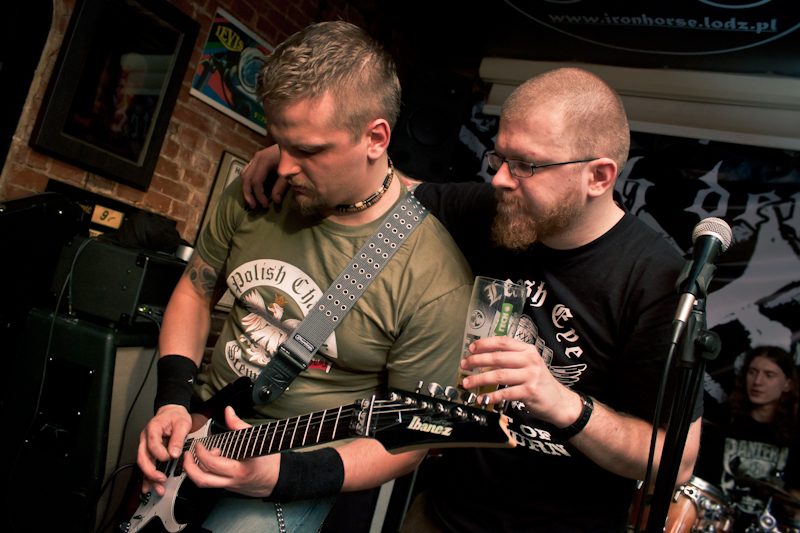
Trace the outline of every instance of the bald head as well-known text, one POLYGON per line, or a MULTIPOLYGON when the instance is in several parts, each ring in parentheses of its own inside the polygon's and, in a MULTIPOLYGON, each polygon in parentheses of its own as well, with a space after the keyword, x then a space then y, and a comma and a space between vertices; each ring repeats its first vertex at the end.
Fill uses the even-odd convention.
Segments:
POLYGON ((577 68, 564 68, 548 72, 530 79, 515 89, 505 102, 501 112, 501 120, 517 122, 525 119, 533 114, 548 113, 560 119, 562 124, 561 139, 555 140, 560 144, 573 147, 575 159, 585 159, 597 157, 608 157, 616 161, 619 171, 623 168, 627 160, 630 144, 630 132, 624 108, 618 94, 602 80, 593 74, 577 68))

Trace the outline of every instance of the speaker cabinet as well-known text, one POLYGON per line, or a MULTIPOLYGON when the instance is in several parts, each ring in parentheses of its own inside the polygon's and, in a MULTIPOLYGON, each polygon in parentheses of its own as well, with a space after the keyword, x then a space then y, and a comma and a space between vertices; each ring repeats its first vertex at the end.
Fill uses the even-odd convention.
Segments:
POLYGON ((144 308, 154 313, 154 317, 160 320, 167 303, 186 265, 184 261, 167 254, 162 254, 103 240, 95 240, 87 243, 84 237, 76 237, 71 244, 63 249, 53 281, 53 291, 59 291, 71 270, 71 305, 74 312, 110 323, 118 327, 129 329, 134 326, 150 324, 150 319, 140 316, 139 309, 144 308))
POLYGON ((451 159, 462 124, 468 115, 473 80, 465 77, 444 71, 431 65, 422 65, 415 68, 410 88, 404 102, 404 107, 392 136, 389 153, 397 169, 416 179, 440 183, 448 181, 451 159))
MULTIPOLYGON (((39 309, 32 309, 15 360, 8 358, 8 363, 14 365, 0 410, 7 429, 1 442, 3 456, 8 462, 3 470, 4 486, 11 489, 2 501, 4 521, 10 520, 15 532, 44 532, 87 533, 94 530, 96 509, 102 481, 116 465, 120 448, 129 457, 129 449, 120 446, 121 433, 129 408, 140 385, 130 378, 130 373, 142 377, 151 361, 157 340, 156 334, 127 334, 74 318, 58 315, 39 309), (123 350, 127 347, 151 347, 147 350, 123 350), (134 358, 117 364, 120 354, 127 359, 134 358), (117 434, 109 433, 112 424, 117 434)), ((153 384, 137 399, 137 406, 152 414, 153 384)), ((129 421, 129 435, 136 430, 129 421)), ((140 415, 135 424, 142 426, 140 415)))

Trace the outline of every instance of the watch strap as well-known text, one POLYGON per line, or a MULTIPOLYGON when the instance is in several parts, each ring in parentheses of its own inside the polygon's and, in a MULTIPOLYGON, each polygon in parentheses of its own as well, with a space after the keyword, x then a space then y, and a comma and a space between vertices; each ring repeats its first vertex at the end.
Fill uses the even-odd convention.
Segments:
POLYGON ((581 397, 582 405, 582 410, 579 417, 574 423, 567 427, 562 429, 551 425, 550 433, 554 437, 560 440, 569 440, 583 430, 587 424, 593 412, 594 406, 592 398, 584 393, 579 391, 574 391, 581 397))

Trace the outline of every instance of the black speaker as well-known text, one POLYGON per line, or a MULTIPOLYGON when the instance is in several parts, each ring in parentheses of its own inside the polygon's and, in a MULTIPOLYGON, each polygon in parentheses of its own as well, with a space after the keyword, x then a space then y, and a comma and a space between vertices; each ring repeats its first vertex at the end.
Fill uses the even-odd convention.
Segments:
POLYGON ((7 392, 0 407, 5 428, 0 447, 5 461, 2 476, 8 494, 2 499, 4 530, 18 533, 59 531, 67 533, 91 533, 95 524, 95 508, 105 470, 115 366, 119 346, 154 346, 158 338, 153 334, 127 334, 84 321, 35 308, 29 314, 20 347, 7 381, 7 392))
POLYGON ((184 261, 171 255, 128 246, 111 241, 99 239, 88 242, 82 237, 76 237, 71 244, 63 249, 53 281, 52 291, 59 291, 71 269, 70 288, 67 296, 73 312, 88 319, 105 321, 121 328, 151 325, 150 319, 142 316, 143 311, 160 321, 164 309, 186 265, 184 261))
POLYGON ((0 354, 14 354, 29 312, 34 307, 53 308, 55 303, 50 285, 61 248, 75 235, 81 232, 88 234, 88 217, 76 203, 59 194, 50 192, 11 200, 0 201, 0 242, 4 251, 0 267, 0 278, 5 281, 0 297, 0 354))
POLYGON ((410 87, 404 100, 404 107, 392 135, 389 153, 397 169, 416 179, 439 183, 448 181, 451 157, 463 122, 468 114, 473 80, 457 74, 445 71, 432 65, 423 64, 415 68, 410 87))

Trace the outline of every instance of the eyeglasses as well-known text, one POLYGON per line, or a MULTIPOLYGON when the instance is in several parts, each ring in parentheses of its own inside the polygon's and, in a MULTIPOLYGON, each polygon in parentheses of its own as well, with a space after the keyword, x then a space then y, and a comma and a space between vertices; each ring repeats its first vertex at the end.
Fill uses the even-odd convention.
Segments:
POLYGON ((495 171, 498 171, 504 163, 508 163, 510 173, 517 178, 527 178, 534 175, 535 169, 539 168, 562 165, 586 162, 591 162, 600 158, 597 158, 564 162, 539 165, 534 165, 528 162, 521 160, 511 160, 505 159, 493 151, 485 153, 490 168, 495 171))

